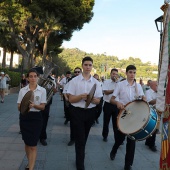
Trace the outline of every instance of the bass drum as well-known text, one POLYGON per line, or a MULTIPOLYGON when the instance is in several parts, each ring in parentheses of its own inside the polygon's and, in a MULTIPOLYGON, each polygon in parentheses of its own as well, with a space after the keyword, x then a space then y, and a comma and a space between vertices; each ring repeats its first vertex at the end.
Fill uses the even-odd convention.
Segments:
POLYGON ((118 116, 117 122, 118 128, 121 132, 127 135, 130 139, 139 141, 144 140, 152 135, 152 134, 156 129, 158 118, 157 113, 153 108, 149 106, 147 102, 143 101, 135 101, 131 102, 126 105, 124 110, 121 110, 118 116))

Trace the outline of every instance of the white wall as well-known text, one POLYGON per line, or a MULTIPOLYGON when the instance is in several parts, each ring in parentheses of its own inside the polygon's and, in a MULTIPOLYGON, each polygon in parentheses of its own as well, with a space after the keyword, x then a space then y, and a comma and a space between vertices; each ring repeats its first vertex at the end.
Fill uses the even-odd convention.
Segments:
MULTIPOLYGON (((19 57, 20 55, 16 53, 14 53, 13 58, 13 67, 17 67, 19 64, 19 57)), ((10 62, 11 54, 7 52, 6 55, 6 62, 7 68, 10 64, 10 62)), ((3 53, 3 48, 0 47, 0 67, 2 65, 3 53)))

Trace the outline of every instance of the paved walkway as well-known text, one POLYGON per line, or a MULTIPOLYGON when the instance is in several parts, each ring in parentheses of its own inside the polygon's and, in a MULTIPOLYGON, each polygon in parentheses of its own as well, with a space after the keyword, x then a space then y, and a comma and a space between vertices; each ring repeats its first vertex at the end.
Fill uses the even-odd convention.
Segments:
MULTIPOLYGON (((75 165, 75 155, 74 146, 67 146, 69 139, 69 124, 64 126, 63 109, 63 104, 60 100, 60 97, 57 93, 54 97, 53 103, 51 107, 50 115, 47 132, 48 132, 48 146, 43 146, 38 143, 38 155, 36 163, 35 170, 76 170, 75 165)), ((18 94, 11 94, 5 97, 5 103, 1 104, 0 102, 0 170, 24 170, 24 168, 27 163, 27 161, 24 150, 24 144, 19 133, 18 116, 17 105, 16 103, 18 94)), ((85 165, 86 170, 123 170, 124 162, 125 148, 126 144, 122 145, 119 150, 114 161, 110 161, 109 154, 111 149, 114 142, 113 137, 113 133, 110 125, 110 134, 107 142, 103 142, 101 134, 102 132, 102 114, 99 120, 101 122, 95 125, 91 130, 88 140, 86 148, 86 152, 85 165)), ((144 145, 144 141, 137 142, 136 147, 135 160, 134 158, 133 170, 159 170, 160 144, 161 140, 159 135, 157 135, 157 147, 158 151, 155 153, 151 151, 144 145)))

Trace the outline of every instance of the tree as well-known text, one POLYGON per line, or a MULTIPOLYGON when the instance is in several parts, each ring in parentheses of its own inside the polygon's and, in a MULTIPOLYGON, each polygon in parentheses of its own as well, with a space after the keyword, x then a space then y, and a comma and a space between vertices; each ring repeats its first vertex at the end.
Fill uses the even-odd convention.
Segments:
POLYGON ((28 59, 28 63, 33 64, 33 59, 34 53, 38 50, 42 55, 43 53, 43 58, 46 58, 50 51, 53 51, 57 54, 61 52, 60 46, 61 46, 64 40, 70 40, 72 34, 75 30, 79 30, 83 28, 84 23, 88 23, 91 19, 93 15, 92 11, 94 4, 94 0, 80 0, 82 1, 76 0, 52 0, 54 1, 44 0, 41 1, 37 0, 5 0, 0 3, 0 16, 4 16, 0 21, 2 21, 9 25, 11 36, 14 39, 18 49, 22 55, 24 60, 28 59), (48 45, 51 49, 49 51, 48 45), (49 44, 52 42, 54 44, 49 44))

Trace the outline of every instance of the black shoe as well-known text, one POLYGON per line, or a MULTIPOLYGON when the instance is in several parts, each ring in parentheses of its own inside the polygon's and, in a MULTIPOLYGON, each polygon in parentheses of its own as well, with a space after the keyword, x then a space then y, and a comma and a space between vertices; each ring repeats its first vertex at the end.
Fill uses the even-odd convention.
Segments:
POLYGON ((103 138, 103 141, 106 142, 108 141, 107 138, 103 138))
POLYGON ((145 142, 145 145, 148 146, 150 145, 145 142))
POLYGON ((95 122, 93 122, 92 127, 95 126, 95 122))
POLYGON ((129 166, 124 166, 124 170, 132 170, 132 168, 129 164, 129 166))
POLYGON ((98 118, 97 120, 96 118, 96 123, 99 124, 98 118))
POLYGON ((116 154, 115 154, 112 152, 110 152, 110 159, 113 160, 115 159, 116 154))
POLYGON ((152 146, 149 147, 151 151, 156 152, 157 150, 156 146, 154 146, 150 147, 152 146))
POLYGON ((45 139, 41 139, 40 142, 43 146, 47 146, 47 143, 45 139))
POLYGON ((71 146, 76 142, 72 140, 70 142, 69 140, 68 146, 71 146))
POLYGON ((66 126, 68 123, 68 121, 66 119, 64 123, 66 126))
POLYGON ((155 133, 156 131, 156 134, 160 134, 160 133, 159 129, 156 129, 155 133))
POLYGON ((25 168, 25 170, 29 170, 28 163, 25 168))

